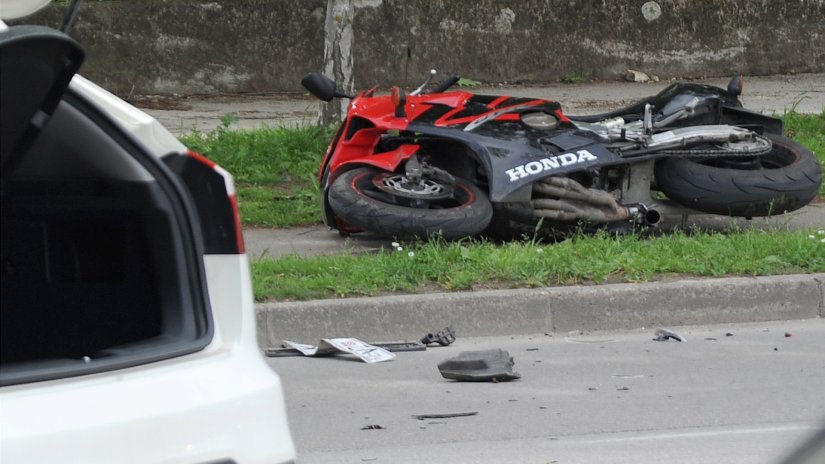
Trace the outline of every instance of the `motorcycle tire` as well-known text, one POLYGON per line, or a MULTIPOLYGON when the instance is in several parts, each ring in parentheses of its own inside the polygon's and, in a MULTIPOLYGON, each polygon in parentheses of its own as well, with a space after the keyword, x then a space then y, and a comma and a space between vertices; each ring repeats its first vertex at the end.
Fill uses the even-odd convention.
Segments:
POLYGON ((671 199, 687 207, 708 213, 741 217, 752 217, 777 215, 796 210, 806 205, 817 195, 822 179, 822 168, 812 152, 800 144, 784 136, 765 134, 773 143, 771 151, 764 155, 748 157, 708 158, 703 159, 676 157, 665 158, 658 161, 655 168, 655 178, 658 188, 671 199))
POLYGON ((488 225, 492 216, 492 207, 485 192, 469 182, 456 178, 454 183, 446 187, 447 197, 414 204, 401 191, 397 196, 375 185, 388 173, 369 167, 347 171, 334 180, 328 192, 329 204, 335 214, 350 226, 387 236, 425 238, 437 235, 449 240, 477 235, 488 225))

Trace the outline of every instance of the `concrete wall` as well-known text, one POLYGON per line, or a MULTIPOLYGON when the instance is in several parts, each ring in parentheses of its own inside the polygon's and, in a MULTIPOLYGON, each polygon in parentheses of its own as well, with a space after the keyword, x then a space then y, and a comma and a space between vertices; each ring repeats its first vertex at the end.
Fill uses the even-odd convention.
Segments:
MULTIPOLYGON (((430 67, 485 82, 547 82, 579 76, 600 79, 616 79, 632 67, 664 78, 730 75, 735 72, 759 75, 825 71, 825 0, 517 0, 353 0, 357 6, 353 26, 354 70, 356 87, 391 83, 411 85, 420 81, 430 67)), ((240 0, 184 1, 163 0, 85 1, 72 34, 89 52, 82 73, 120 95, 300 92, 299 79, 308 72, 322 69, 326 0, 240 0)), ((67 4, 61 2, 24 21, 57 27, 67 4)))

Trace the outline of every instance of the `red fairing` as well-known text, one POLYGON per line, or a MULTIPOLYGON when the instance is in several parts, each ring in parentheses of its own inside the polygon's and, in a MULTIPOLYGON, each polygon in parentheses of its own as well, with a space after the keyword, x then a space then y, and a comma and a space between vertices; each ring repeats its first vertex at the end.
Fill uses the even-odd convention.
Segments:
MULTIPOLYGON (((386 171, 395 171, 398 166, 415 154, 420 147, 416 144, 406 144, 390 151, 374 153, 381 136, 391 131, 407 131, 412 122, 439 127, 459 127, 483 118, 495 121, 519 121, 519 110, 534 107, 545 107, 552 102, 546 100, 510 97, 485 97, 462 91, 425 95, 406 95, 403 112, 397 112, 390 95, 373 96, 373 88, 354 97, 348 109, 347 119, 328 148, 319 175, 319 181, 323 181, 324 172, 333 173, 327 182, 334 180, 343 165, 371 165, 386 171), (437 118, 424 115, 436 108, 443 108, 437 118)), ((563 122, 570 122, 556 104, 553 113, 563 122)))

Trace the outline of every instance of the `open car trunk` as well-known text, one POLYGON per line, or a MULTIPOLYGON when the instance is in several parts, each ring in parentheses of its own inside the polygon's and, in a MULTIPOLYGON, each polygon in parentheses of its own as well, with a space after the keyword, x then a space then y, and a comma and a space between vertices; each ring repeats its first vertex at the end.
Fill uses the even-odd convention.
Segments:
POLYGON ((160 159, 81 95, 66 89, 84 56, 77 45, 62 34, 43 28, 19 26, 0 45, 2 73, 2 198, 2 245, 0 260, 2 303, 0 310, 0 386, 91 373, 142 364, 202 349, 211 340, 212 328, 205 287, 200 232, 193 202, 180 180, 160 159))

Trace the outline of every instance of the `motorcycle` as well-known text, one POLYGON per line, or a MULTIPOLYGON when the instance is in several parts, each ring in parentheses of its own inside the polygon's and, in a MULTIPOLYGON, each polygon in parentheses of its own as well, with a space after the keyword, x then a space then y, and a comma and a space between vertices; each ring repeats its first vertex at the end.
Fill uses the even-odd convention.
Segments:
POLYGON ((739 99, 743 86, 743 76, 733 76, 726 89, 694 83, 675 83, 655 95, 609 113, 578 117, 564 115, 560 103, 542 99, 474 94, 463 90, 447 91, 460 80, 454 75, 426 93, 436 70, 423 83, 409 94, 394 86, 389 95, 376 95, 376 86, 352 96, 338 91, 333 80, 313 72, 302 79, 302 86, 326 103, 336 98, 351 98, 347 113, 328 146, 319 171, 324 223, 344 234, 367 231, 386 236, 425 238, 437 234, 449 240, 478 235, 511 238, 524 234, 559 235, 584 226, 621 228, 656 225, 667 216, 711 214, 749 218, 782 214, 805 206, 817 195, 822 179, 821 167, 811 151, 783 135, 782 120, 744 109, 739 99))

